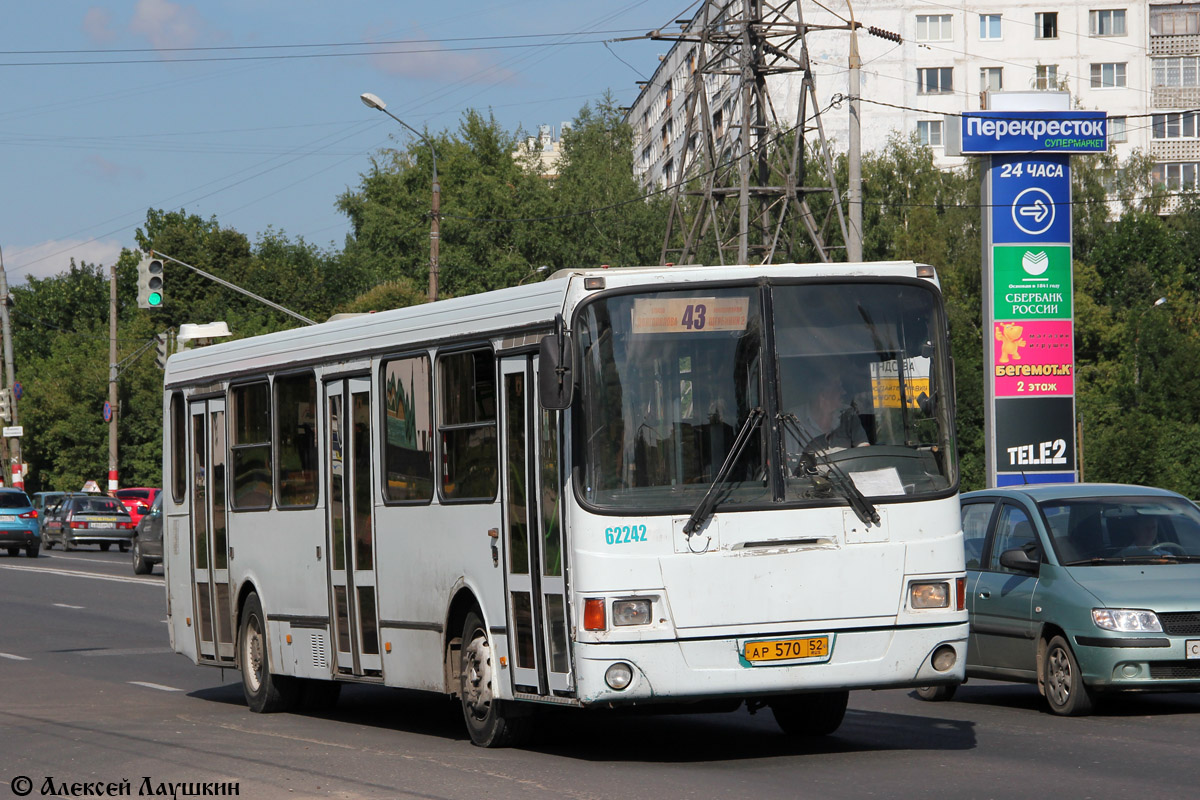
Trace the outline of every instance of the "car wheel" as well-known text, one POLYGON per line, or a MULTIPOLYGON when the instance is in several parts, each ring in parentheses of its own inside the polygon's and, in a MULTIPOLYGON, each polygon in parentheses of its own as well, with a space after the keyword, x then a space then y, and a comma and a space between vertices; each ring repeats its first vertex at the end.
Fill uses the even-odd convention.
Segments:
POLYGON ((26 556, 30 558, 38 558, 40 551, 40 544, 33 544, 25 549, 26 556))
POLYGON ((7 550, 9 556, 14 557, 18 556, 20 552, 20 547, 8 547, 7 550))
POLYGON ((142 557, 140 541, 135 541, 133 546, 132 555, 133 569, 136 574, 143 575, 152 573, 152 564, 142 557))
POLYGON ((258 594, 251 592, 243 605, 238 638, 238 649, 244 696, 250 710, 259 713, 270 713, 288 710, 295 705, 300 688, 293 677, 271 674, 264 616, 258 594))
POLYGON ((72 539, 68 535, 64 533, 61 541, 64 551, 69 552, 74 551, 76 546, 72 539))
POLYGON ((947 701, 953 698, 959 685, 949 685, 927 686, 917 688, 916 693, 918 697, 924 700, 933 702, 940 701, 947 701))
POLYGON ((467 614, 462 635, 460 654, 460 697, 464 718, 472 743, 481 747, 504 747, 517 743, 526 731, 525 720, 510 713, 508 705, 494 695, 497 677, 487 630, 478 613, 473 610, 467 614))
POLYGON ((1052 711, 1056 714, 1066 716, 1078 716, 1088 714, 1092 708, 1092 698, 1082 679, 1082 675, 1076 659, 1065 639, 1059 635, 1050 640, 1045 652, 1043 666, 1043 685, 1044 693, 1052 711))
POLYGON ((849 691, 843 690, 796 695, 772 699, 769 704, 777 723, 785 733, 795 736, 822 736, 831 734, 837 730, 843 720, 848 702, 849 691))
POLYGON ((106 552, 110 550, 111 544, 109 543, 99 543, 99 547, 101 551, 106 552))

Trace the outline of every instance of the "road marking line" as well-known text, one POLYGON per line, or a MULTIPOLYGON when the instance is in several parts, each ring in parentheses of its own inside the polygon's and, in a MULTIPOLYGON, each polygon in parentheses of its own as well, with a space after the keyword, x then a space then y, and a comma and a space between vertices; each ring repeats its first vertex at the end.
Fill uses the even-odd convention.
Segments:
POLYGON ((29 658, 7 653, 0 652, 0 658, 4 658, 12 660, 21 661, 26 661, 31 660, 29 658))
POLYGON ((118 582, 138 584, 162 588, 164 583, 160 580, 112 576, 89 573, 76 570, 24 566, 0 565, 0 569, 4 569, 55 574, 118 582))
POLYGON ((183 690, 177 688, 148 682, 134 681, 129 681, 130 684, 167 692, 178 692, 183 690))
POLYGON ((86 607, 61 603, 54 603, 53 605, 57 607, 72 609, 83 609, 86 607))

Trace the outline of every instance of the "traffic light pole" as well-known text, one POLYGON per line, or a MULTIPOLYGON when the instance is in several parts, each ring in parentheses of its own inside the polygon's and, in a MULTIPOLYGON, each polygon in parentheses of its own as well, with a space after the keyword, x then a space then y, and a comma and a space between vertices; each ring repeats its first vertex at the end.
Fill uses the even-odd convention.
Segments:
POLYGON ((117 329, 117 277, 115 261, 110 267, 110 320, 109 324, 110 342, 109 352, 110 358, 109 389, 108 393, 110 410, 109 429, 109 457, 108 490, 113 493, 119 488, 118 477, 118 412, 118 398, 117 329))
MULTIPOLYGON (((17 399, 12 389, 15 385, 15 371, 13 361, 13 351, 9 309, 9 290, 3 263, 2 251, 0 251, 0 331, 3 337, 3 353, 5 368, 6 391, 10 392, 9 403, 10 414, 9 425, 18 426, 17 399)), ((11 469, 12 485, 17 488, 24 488, 20 437, 12 437, 9 441, 9 452, 11 459, 11 469)))

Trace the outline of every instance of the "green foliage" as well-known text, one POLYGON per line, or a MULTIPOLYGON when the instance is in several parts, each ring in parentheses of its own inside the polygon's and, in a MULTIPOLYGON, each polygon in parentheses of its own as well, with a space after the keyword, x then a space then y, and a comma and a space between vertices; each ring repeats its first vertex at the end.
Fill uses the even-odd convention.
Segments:
MULTIPOLYGON (((1169 208, 1163 188, 1153 184, 1148 155, 1121 163, 1105 154, 1073 160, 1076 407, 1083 429, 1082 455, 1086 479, 1155 484, 1200 497, 1200 282, 1200 203, 1186 199, 1169 208)), ((540 279, 563 267, 658 263, 671 206, 669 196, 645 193, 633 175, 633 135, 610 97, 593 106, 584 106, 563 138, 557 173, 548 178, 520 132, 508 133, 491 116, 469 111, 454 132, 431 132, 441 189, 439 297, 463 295, 540 279)), ((353 227, 341 251, 327 251, 273 228, 251 238, 188 212, 150 209, 133 245, 178 259, 319 322, 335 312, 364 313, 424 303, 429 274, 433 152, 424 138, 406 137, 398 147, 378 152, 357 184, 335 200, 353 227)), ((957 435, 964 490, 985 484, 983 349, 991 344, 982 326, 980 169, 975 163, 955 170, 936 169, 929 149, 898 135, 863 160, 864 256, 867 260, 912 260, 936 266, 945 298, 956 374, 957 435)), ((16 371, 27 392, 19 407, 32 490, 79 488, 87 479, 105 480, 109 429, 100 417, 109 379, 109 271, 73 261, 61 275, 14 287, 13 324, 16 371)), ((135 306, 138 253, 129 249, 116 264, 120 478, 123 485, 161 485, 162 373, 153 366, 153 335, 187 322, 227 321, 236 338, 299 326, 298 320, 167 260, 164 309, 149 312, 135 306)), ((794 210, 785 219, 785 242, 774 261, 817 261, 817 254, 794 210)), ((836 259, 843 252, 832 193, 809 196, 814 219, 836 259)), ((805 186, 829 185, 826 170, 807 146, 805 186)), ((768 162, 782 163, 797 142, 786 133, 768 162)), ((714 245, 704 243, 696 260, 715 262, 714 245)), ((833 166, 840 185, 845 186, 845 157, 833 166)))

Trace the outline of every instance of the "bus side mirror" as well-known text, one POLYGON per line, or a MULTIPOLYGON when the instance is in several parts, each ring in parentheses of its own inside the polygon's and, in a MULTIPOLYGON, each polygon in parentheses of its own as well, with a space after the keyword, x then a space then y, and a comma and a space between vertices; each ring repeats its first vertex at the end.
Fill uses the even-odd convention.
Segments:
POLYGON ((539 365, 539 391, 541 407, 548 410, 564 410, 572 404, 574 383, 573 352, 565 332, 561 330, 557 333, 545 336, 540 342, 539 365))

